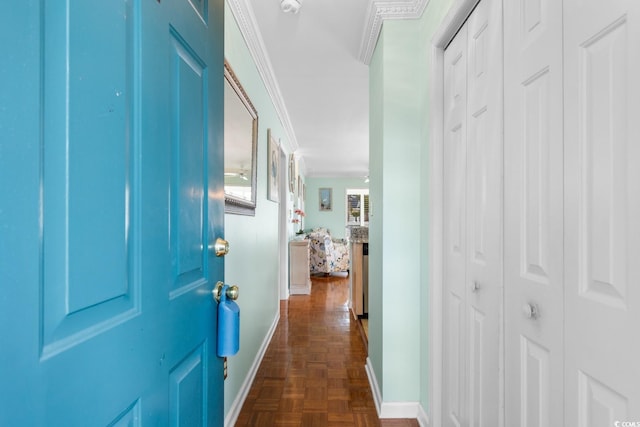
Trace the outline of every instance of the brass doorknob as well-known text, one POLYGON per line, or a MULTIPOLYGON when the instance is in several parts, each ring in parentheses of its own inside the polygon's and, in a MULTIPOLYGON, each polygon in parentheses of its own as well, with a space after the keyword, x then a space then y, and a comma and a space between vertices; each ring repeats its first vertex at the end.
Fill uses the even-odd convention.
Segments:
POLYGON ((221 238, 217 238, 212 248, 216 256, 219 257, 227 255, 229 252, 229 242, 221 238))
MULTIPOLYGON (((227 287, 225 294, 226 298, 232 300, 236 300, 239 295, 239 289, 237 285, 232 285, 227 287)), ((222 289, 225 287, 224 282, 218 281, 214 287, 212 291, 213 296, 216 302, 220 302, 222 289)))
POLYGON ((237 285, 232 285, 227 289, 226 294, 227 299, 233 300, 237 300, 237 299, 239 295, 239 289, 237 285))

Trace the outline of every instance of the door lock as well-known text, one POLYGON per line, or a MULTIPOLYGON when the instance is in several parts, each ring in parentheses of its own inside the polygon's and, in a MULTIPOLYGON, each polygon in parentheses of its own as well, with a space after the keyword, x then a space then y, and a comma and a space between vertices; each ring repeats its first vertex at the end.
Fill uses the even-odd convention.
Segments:
POLYGON ((218 257, 224 256, 228 254, 229 252, 229 242, 221 238, 217 238, 214 244, 209 246, 209 249, 214 251, 215 255, 218 257))
MULTIPOLYGON (((237 300, 239 293, 239 289, 237 285, 232 285, 227 287, 225 294, 226 298, 230 300, 237 300)), ((222 290, 225 286, 223 282, 218 281, 212 290, 213 298, 219 303, 222 295, 221 294, 222 290)))

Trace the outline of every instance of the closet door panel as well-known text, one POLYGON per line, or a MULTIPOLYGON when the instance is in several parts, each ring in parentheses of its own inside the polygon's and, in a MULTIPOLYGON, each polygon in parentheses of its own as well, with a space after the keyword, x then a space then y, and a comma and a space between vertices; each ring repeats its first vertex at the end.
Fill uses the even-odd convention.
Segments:
POLYGON ((637 78, 640 73, 640 3, 618 0, 603 3, 593 0, 564 0, 565 29, 564 39, 565 53, 565 215, 566 345, 565 382, 567 406, 565 424, 589 426, 614 425, 615 421, 640 421, 640 365, 636 362, 640 349, 640 232, 640 130, 637 123, 640 112, 640 85, 637 78))
POLYGON ((466 74, 467 63, 466 42, 466 27, 463 27, 458 36, 449 46, 445 52, 445 97, 444 184, 444 287, 444 327, 445 345, 443 393, 444 411, 444 421, 446 426, 463 426, 464 419, 466 364, 464 305, 465 305, 466 221, 466 193, 467 141, 466 111, 467 97, 466 74))
POLYGON ((467 187, 467 273, 466 292, 468 364, 468 407, 470 426, 495 426, 499 425, 502 390, 501 347, 502 299, 502 147, 502 19, 501 2, 496 0, 482 0, 467 21, 468 64, 467 68, 468 94, 467 121, 468 125, 467 144, 468 148, 467 187))
POLYGON ((505 238, 504 269, 505 297, 505 393, 506 425, 533 427, 563 425, 563 176, 562 43, 562 3, 554 0, 519 0, 505 2, 505 111, 505 212, 504 226, 505 238))

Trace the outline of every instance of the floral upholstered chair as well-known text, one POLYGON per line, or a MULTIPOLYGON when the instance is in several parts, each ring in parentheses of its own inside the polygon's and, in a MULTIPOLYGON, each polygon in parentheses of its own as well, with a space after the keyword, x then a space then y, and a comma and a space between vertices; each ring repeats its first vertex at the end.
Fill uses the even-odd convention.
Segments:
POLYGON ((327 229, 319 228, 312 231, 308 236, 310 243, 310 267, 311 273, 323 273, 328 275, 333 272, 343 272, 349 270, 349 255, 348 246, 344 239, 333 239, 327 229))

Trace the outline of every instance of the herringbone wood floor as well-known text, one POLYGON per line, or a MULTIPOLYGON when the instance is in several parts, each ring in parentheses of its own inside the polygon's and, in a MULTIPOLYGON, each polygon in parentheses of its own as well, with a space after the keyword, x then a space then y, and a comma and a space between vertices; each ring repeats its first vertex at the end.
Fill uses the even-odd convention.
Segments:
POLYGON ((260 366, 235 426, 384 426, 418 426, 417 420, 382 420, 378 419, 365 369, 367 353, 363 339, 356 323, 348 312, 348 279, 343 277, 312 277, 312 294, 308 296, 296 295, 281 303, 281 317, 276 331, 260 366))

